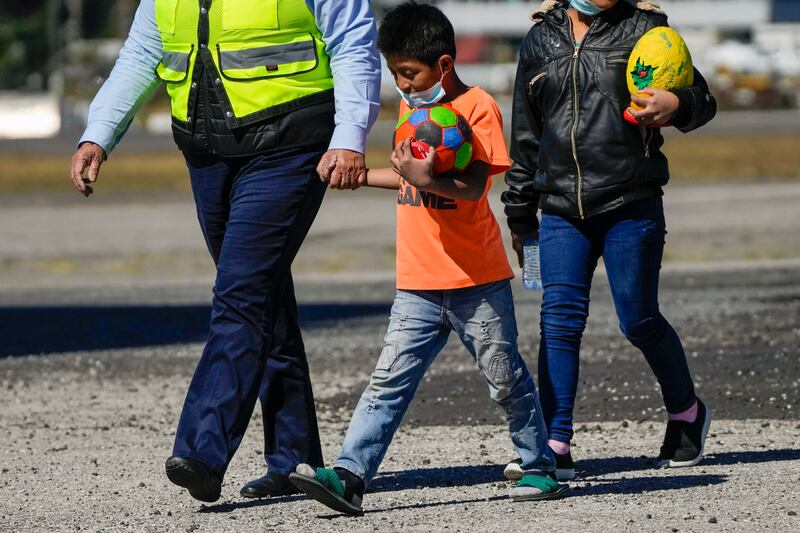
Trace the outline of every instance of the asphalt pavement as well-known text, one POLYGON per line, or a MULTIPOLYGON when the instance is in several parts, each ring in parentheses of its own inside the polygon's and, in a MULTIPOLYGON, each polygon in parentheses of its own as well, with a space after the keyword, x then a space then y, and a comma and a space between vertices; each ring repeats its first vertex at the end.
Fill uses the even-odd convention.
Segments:
MULTIPOLYGON (((800 232, 799 186, 794 184, 669 187, 666 199, 669 233, 661 286, 662 311, 682 337, 698 393, 715 413, 704 462, 692 469, 655 470, 653 460, 663 435, 665 416, 658 387, 643 358, 620 334, 602 267, 596 273, 589 321, 582 347, 574 445, 578 476, 569 499, 541 504, 512 504, 506 497, 510 484, 502 479, 502 464, 513 457, 501 411, 489 401, 487 388, 468 352, 452 337, 423 382, 365 503, 366 516, 349 520, 300 497, 250 501, 238 497, 239 485, 263 473, 261 421, 257 408, 244 441, 227 474, 220 502, 203 506, 167 482, 162 472, 186 389, 207 333, 213 272, 188 198, 177 196, 150 201, 51 202, 4 201, 0 221, 0 523, 3 531, 376 531, 505 531, 531 527, 583 531, 795 531, 799 529, 800 435, 800 232)), ((334 459, 351 413, 380 352, 393 294, 393 193, 331 193, 296 264, 296 286, 326 460, 334 459)), ((513 281, 521 353, 535 373, 540 294, 522 290, 518 279, 513 281)))

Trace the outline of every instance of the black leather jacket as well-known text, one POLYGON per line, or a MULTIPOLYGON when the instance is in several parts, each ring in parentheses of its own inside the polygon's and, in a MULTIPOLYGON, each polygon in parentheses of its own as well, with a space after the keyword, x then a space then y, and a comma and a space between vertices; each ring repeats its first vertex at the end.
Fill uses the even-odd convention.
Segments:
MULTIPOLYGON (((514 93, 510 155, 514 163, 506 175, 507 190, 502 196, 510 230, 521 235, 538 230, 537 207, 544 212, 568 217, 585 218, 617 208, 627 202, 660 194, 669 177, 668 163, 660 148, 664 141, 659 129, 638 127, 623 120, 622 115, 631 100, 626 83, 627 59, 637 40, 650 28, 667 25, 667 16, 649 6, 635 6, 623 0, 596 16, 581 45, 575 47, 566 1, 550 3, 548 11, 534 14, 534 25, 522 43, 514 93)), ((716 112, 716 103, 703 77, 695 70, 693 87, 673 91, 681 101, 672 124, 684 133, 697 128, 712 119, 716 112)))

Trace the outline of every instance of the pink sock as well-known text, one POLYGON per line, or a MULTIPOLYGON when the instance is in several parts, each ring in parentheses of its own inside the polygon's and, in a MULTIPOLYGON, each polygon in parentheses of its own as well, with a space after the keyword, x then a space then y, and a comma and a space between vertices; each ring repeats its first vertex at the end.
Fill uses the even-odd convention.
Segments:
POLYGON ((668 421, 682 421, 691 423, 695 421, 697 417, 698 409, 698 404, 696 400, 694 405, 688 409, 682 412, 678 413, 668 413, 668 421))
POLYGON ((549 439, 547 444, 554 452, 560 455, 567 455, 570 451, 570 444, 555 440, 549 439))

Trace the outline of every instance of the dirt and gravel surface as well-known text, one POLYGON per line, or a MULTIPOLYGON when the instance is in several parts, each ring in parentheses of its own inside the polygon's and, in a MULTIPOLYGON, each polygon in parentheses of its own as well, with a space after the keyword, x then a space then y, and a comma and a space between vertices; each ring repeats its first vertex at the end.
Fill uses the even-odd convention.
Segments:
MULTIPOLYGON (((640 355, 624 341, 617 329, 606 283, 598 275, 583 353, 575 445, 579 478, 569 499, 539 504, 511 504, 501 466, 512 454, 499 410, 490 404, 485 386, 466 351, 452 341, 431 369, 365 502, 365 517, 346 519, 300 497, 247 502, 238 496, 239 485, 263 473, 261 424, 258 412, 226 477, 221 502, 204 506, 167 482, 162 472, 186 387, 201 348, 208 312, 208 284, 3 290, 1 316, 4 359, 0 359, 0 396, 3 406, 0 439, 0 529, 11 531, 39 530, 234 531, 444 530, 505 531, 522 527, 569 528, 578 531, 683 531, 798 530, 800 506, 800 361, 800 268, 727 269, 721 272, 667 268, 663 284, 663 308, 683 337, 699 392, 715 412, 707 449, 709 458, 697 468, 670 471, 654 469, 650 458, 660 445, 664 417, 656 385, 640 355)), ((301 280, 298 284, 305 335, 313 374, 326 459, 334 458, 350 413, 379 351, 393 290, 390 282, 350 283, 301 280)), ((538 296, 519 291, 516 297, 522 350, 531 366, 535 361, 538 296)))
MULTIPOLYGON (((301 497, 251 501, 238 497, 239 486, 263 473, 261 423, 258 411, 226 477, 221 501, 204 506, 167 482, 163 470, 185 391, 208 329, 211 268, 187 198, 102 202, 80 206, 78 200, 3 200, 0 224, 0 531, 504 531, 526 529, 589 531, 799 531, 800 527, 800 246, 800 185, 788 184, 671 188, 666 199, 670 232, 662 285, 662 309, 683 338, 698 391, 715 413, 705 461, 695 469, 657 470, 651 460, 661 442, 664 414, 657 385, 641 355, 620 335, 602 269, 597 274, 583 351, 574 447, 579 477, 569 499, 537 504, 512 504, 506 497, 510 484, 502 479, 502 465, 513 456, 499 410, 490 404, 486 388, 467 352, 452 339, 425 379, 365 503, 364 517, 347 519, 301 497)), ((391 195, 330 195, 298 262, 297 288, 327 461, 334 458, 351 412, 378 355, 393 294, 391 272, 393 224, 391 195)), ((519 290, 515 281, 521 352, 535 369, 539 295, 519 290)))

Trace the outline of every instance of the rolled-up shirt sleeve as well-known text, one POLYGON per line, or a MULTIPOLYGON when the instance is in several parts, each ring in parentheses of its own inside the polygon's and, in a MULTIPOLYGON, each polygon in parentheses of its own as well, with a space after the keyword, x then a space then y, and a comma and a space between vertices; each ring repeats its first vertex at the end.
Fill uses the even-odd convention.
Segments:
POLYGON ((377 118, 380 104, 380 61, 376 44, 376 26, 369 0, 306 0, 309 9, 314 13, 318 27, 322 33, 331 62, 334 81, 335 109, 335 129, 328 149, 347 149, 364 154, 367 134, 377 118))
POLYGON ((129 127, 135 114, 151 95, 160 83, 155 73, 155 69, 161 58, 162 44, 155 18, 155 0, 142 0, 137 10, 127 39, 109 76, 93 100, 90 106, 86 130, 80 139, 79 144, 88 141, 98 144, 108 155, 117 145, 129 127))

